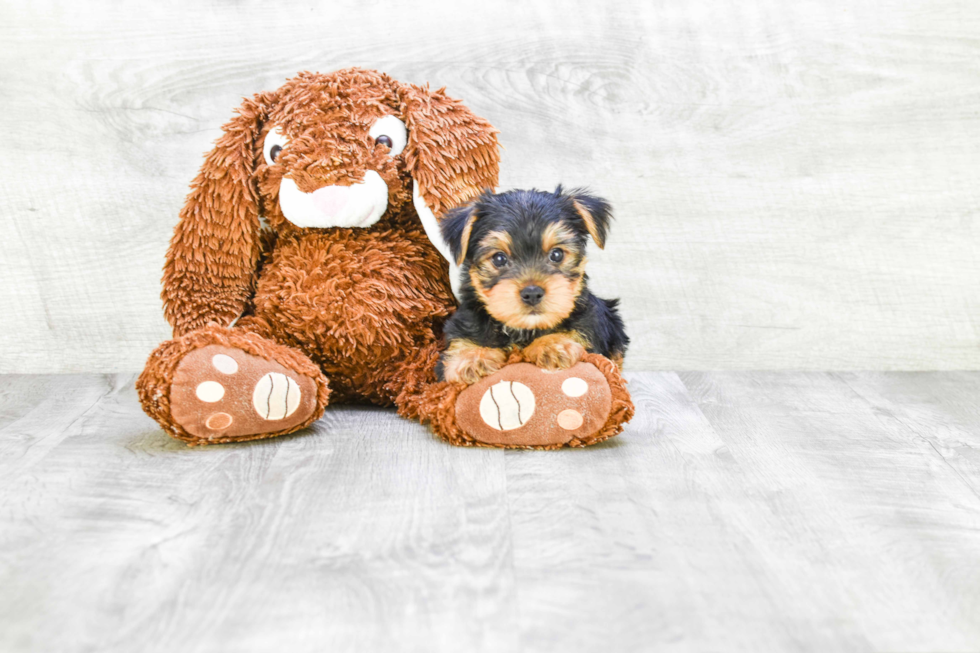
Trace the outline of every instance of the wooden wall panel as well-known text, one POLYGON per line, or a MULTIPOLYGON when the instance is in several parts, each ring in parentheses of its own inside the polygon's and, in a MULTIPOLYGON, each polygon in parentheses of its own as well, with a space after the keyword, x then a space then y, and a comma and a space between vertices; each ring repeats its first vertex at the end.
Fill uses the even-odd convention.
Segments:
POLYGON ((0 372, 134 371, 169 332, 158 301, 160 266, 183 196, 206 151, 242 96, 274 87, 301 69, 326 71, 353 65, 383 69, 401 80, 443 86, 503 130, 503 187, 585 185, 612 200, 617 218, 607 250, 592 256, 591 275, 600 294, 621 296, 634 345, 627 362, 631 369, 947 369, 980 367, 980 191, 980 5, 969 0, 934 2, 916 0, 785 2, 774 0, 683 0, 616 4, 551 0, 531 3, 183 2, 163 3, 7 2, 0 9, 0 101, 7 119, 0 143, 0 212, 7 226, 0 250, 0 372))

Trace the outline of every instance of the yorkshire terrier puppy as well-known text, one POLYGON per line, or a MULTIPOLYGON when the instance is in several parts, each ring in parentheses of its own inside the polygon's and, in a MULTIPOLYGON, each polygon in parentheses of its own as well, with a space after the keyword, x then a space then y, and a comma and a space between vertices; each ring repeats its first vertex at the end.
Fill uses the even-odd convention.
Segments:
POLYGON ((599 299, 587 289, 585 248, 589 235, 602 249, 611 217, 610 205, 602 199, 577 190, 566 194, 560 185, 553 193, 531 190, 518 190, 497 194, 485 193, 472 203, 453 210, 441 223, 442 233, 461 269, 460 307, 445 325, 446 347, 436 371, 445 380, 471 384, 503 367, 510 347, 523 348, 529 359, 540 367, 553 370, 571 367, 588 351, 604 355, 620 366, 629 341, 617 308, 618 300, 599 299))

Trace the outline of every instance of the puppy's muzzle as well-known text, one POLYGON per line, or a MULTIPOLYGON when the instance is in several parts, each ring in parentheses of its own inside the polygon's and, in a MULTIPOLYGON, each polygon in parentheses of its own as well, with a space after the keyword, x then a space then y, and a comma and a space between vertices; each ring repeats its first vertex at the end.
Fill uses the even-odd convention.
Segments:
POLYGON ((536 285, 528 285, 521 290, 520 293, 521 300, 528 306, 535 306, 539 304, 545 295, 544 289, 536 285))
POLYGON ((346 186, 325 186, 310 193, 302 192, 293 180, 285 176, 280 183, 279 202, 281 210, 288 221, 300 228, 367 227, 376 223, 386 211, 388 203, 388 186, 376 171, 369 170, 364 173, 363 182, 346 186))

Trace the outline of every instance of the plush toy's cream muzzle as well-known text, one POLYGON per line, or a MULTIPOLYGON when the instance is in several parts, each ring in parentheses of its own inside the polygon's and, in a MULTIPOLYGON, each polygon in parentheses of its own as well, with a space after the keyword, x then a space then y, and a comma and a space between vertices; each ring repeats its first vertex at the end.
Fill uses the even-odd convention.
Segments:
POLYGON ((363 182, 347 186, 332 185, 322 187, 311 193, 302 192, 291 178, 284 177, 280 185, 279 202, 284 217, 294 225, 301 228, 358 227, 368 227, 378 222, 388 207, 388 186, 376 171, 369 170, 364 173, 363 182))
MULTIPOLYGON (((295 226, 301 228, 361 228, 368 227, 378 222, 387 210, 389 189, 385 181, 377 171, 368 169, 363 171, 363 178, 360 182, 348 185, 326 185, 310 192, 304 192, 288 174, 282 178, 279 190, 279 204, 284 217, 295 226)), ((403 122, 395 116, 385 116, 376 121, 370 132, 372 138, 384 137, 390 145, 390 151, 397 155, 404 149, 407 138, 407 131, 403 122)), ((263 146, 263 154, 267 163, 272 165, 289 142, 280 127, 273 127, 266 136, 263 146)))

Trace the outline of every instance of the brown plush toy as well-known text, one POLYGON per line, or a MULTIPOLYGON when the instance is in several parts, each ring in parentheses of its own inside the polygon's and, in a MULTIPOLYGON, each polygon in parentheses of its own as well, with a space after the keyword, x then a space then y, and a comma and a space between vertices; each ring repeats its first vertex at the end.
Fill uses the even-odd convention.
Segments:
POLYGON ((349 69, 329 74, 302 73, 277 90, 246 99, 206 159, 181 212, 166 260, 161 298, 175 337, 154 350, 136 384, 144 410, 172 435, 191 444, 224 443, 277 436, 304 428, 320 417, 328 403, 358 402, 397 407, 401 415, 429 423, 435 432, 453 444, 545 448, 589 445, 617 434, 634 410, 616 365, 592 354, 569 370, 550 374, 522 361, 522 352, 514 352, 504 369, 472 386, 437 382, 434 370, 442 342, 442 325, 455 306, 438 220, 447 210, 497 185, 499 154, 494 128, 444 92, 401 83, 373 70, 349 69), (580 413, 574 429, 556 419, 561 411, 580 413))

